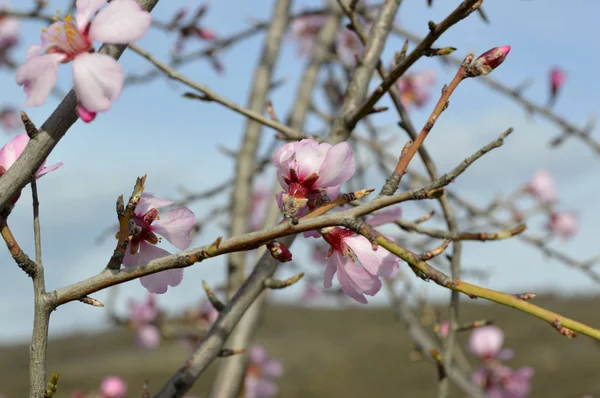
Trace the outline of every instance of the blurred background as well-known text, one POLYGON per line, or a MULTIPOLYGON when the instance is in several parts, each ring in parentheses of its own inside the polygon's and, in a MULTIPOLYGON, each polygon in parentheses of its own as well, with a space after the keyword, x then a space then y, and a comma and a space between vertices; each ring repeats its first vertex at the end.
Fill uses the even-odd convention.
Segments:
MULTIPOLYGON (((425 144, 441 172, 446 172, 511 126, 515 130, 504 146, 483 157, 450 187, 485 212, 496 198, 503 203, 493 216, 510 222, 515 210, 527 220, 529 241, 517 238, 493 242, 464 242, 462 262, 466 280, 509 293, 536 292, 536 304, 591 325, 600 326, 597 304, 599 285, 581 267, 600 254, 597 243, 600 214, 597 204, 600 157, 590 146, 572 137, 555 149, 548 144, 564 130, 485 83, 471 79, 459 87, 425 144), (550 171, 558 189, 557 211, 573 211, 578 217, 577 233, 567 241, 550 235, 547 228, 549 213, 521 191, 538 169, 550 171), (539 248, 546 245, 576 261, 565 262, 539 248)), ((207 191, 230 178, 236 165, 229 153, 238 151, 246 119, 217 104, 180 98, 189 89, 160 75, 142 82, 133 78, 153 72, 154 66, 129 50, 120 60, 131 79, 112 110, 88 124, 77 122, 48 158, 49 165, 61 161, 65 165, 38 182, 46 280, 49 291, 92 276, 104 268, 114 249, 114 203, 118 195, 130 193, 136 177, 147 174, 146 191, 178 202, 190 193, 207 191)), ((319 292, 308 298, 306 281, 272 293, 255 339, 284 364, 285 373, 278 381, 280 397, 350 397, 435 396, 436 370, 415 348, 402 317, 397 314, 384 290, 363 306, 333 291, 320 291, 323 266, 313 260, 314 242, 300 237, 293 245, 294 264, 280 266, 279 276, 283 279, 304 270, 319 292)), ((479 54, 495 46, 512 45, 510 56, 491 76, 511 90, 526 85, 519 94, 544 108, 550 93, 549 71, 558 65, 568 76, 551 111, 579 127, 600 110, 600 84, 596 78, 598 60, 591 30, 600 11, 600 3, 582 0, 570 2, 510 0, 485 2, 483 7, 490 23, 475 14, 458 23, 436 42, 435 47, 455 46, 460 60, 470 51, 479 54)), ((48 372, 61 372, 61 398, 73 390, 92 391, 106 375, 119 375, 129 384, 129 396, 140 396, 144 379, 156 390, 185 361, 190 349, 177 338, 166 338, 154 350, 139 350, 134 343, 135 333, 125 327, 129 299, 143 300, 147 293, 137 280, 93 296, 109 306, 98 309, 73 301, 51 314, 48 372)), ((600 346, 584 336, 569 341, 543 322, 510 309, 476 300, 464 303, 460 314, 462 321, 491 320, 504 331, 505 345, 516 352, 510 366, 533 366, 531 397, 567 397, 600 396, 600 383, 595 370, 600 363, 600 346)), ((3 272, 0 281, 0 392, 11 398, 27 395, 27 347, 33 318, 32 285, 7 252, 0 250, 3 272)), ((237 103, 246 105, 254 71, 265 38, 263 29, 208 56, 176 67, 178 71, 237 103)), ((187 39, 181 54, 195 53, 271 17, 274 1, 230 1, 210 2, 199 24, 215 37, 187 39)), ((196 308, 204 298, 201 280, 218 288, 226 277, 225 256, 186 268, 183 283, 156 298, 158 307, 178 320, 185 309, 196 308)), ((307 57, 298 54, 299 41, 287 32, 273 76, 278 83, 269 96, 280 120, 291 110, 307 57)), ((431 333, 447 315, 448 290, 414 279, 404 297, 423 329, 431 333)), ((186 204, 202 222, 191 246, 201 246, 226 233, 229 186, 210 198, 186 204)), ((459 2, 404 1, 396 20, 397 26, 421 38, 428 33, 427 21, 440 22, 459 2)), ((429 116, 443 84, 449 82, 457 69, 454 65, 423 57, 409 71, 433 70, 436 77, 425 105, 409 109, 414 125, 421 126, 429 116)), ((30 191, 25 189, 11 216, 11 228, 26 253, 34 252, 30 191)), ((163 61, 172 61, 179 32, 154 27, 138 44, 163 61)), ((29 45, 37 44, 44 19, 19 18, 19 44, 10 50, 10 59, 21 65, 29 45)), ((386 149, 398 155, 406 139, 392 110, 372 116, 373 124, 389 142, 386 149)), ((14 80, 15 69, 7 65, 0 68, 0 107, 21 107, 26 97, 14 80)), ((161 1, 151 15, 166 25, 181 8, 196 9, 198 1, 161 1)), ((460 226, 469 231, 497 231, 499 226, 459 209, 460 226)), ((60 91, 41 107, 25 109, 39 127, 63 98, 60 91)), ((422 238, 390 225, 383 230, 421 251, 422 238)), ((391 35, 381 58, 389 65, 405 40, 401 35, 391 35)), ((380 188, 386 179, 374 168, 365 171, 366 186, 351 185, 357 188, 380 188)), ((64 95, 72 85, 70 63, 60 67, 57 87, 64 95)), ((403 218, 416 220, 426 212, 418 203, 402 204, 403 218)), ((328 129, 321 119, 312 114, 305 125, 307 133, 318 134, 328 129)), ((274 173, 270 166, 257 176, 257 187, 270 191, 274 173)), ((42 11, 43 16, 69 9, 71 2, 51 0, 42 11)), ((295 0, 292 11, 324 8, 325 1, 295 0)), ((214 373, 207 373, 192 392, 206 397, 214 373)), ((264 128, 260 154, 267 155, 275 132, 264 128)), ((14 11, 30 11, 36 6, 32 1, 11 2, 14 11)), ((366 165, 377 162, 372 152, 356 150, 366 165)), ((314 103, 328 109, 322 90, 315 95, 314 103)), ((23 130, 6 128, 2 144, 23 130)), ((427 226, 443 229, 444 223, 433 218, 427 226)), ((417 159, 411 165, 416 172, 426 170, 417 159)), ((468 333, 459 334, 460 347, 467 345, 468 333)), ((366 127, 359 125, 355 134, 367 137, 366 127)), ((177 250, 166 242, 161 246, 172 252, 177 250)), ((467 359, 474 367, 478 362, 467 353, 467 359)), ((391 106, 386 96, 378 105, 391 106)), ((451 396, 465 396, 456 389, 451 396)), ((320 82, 328 77, 324 69, 320 82)))

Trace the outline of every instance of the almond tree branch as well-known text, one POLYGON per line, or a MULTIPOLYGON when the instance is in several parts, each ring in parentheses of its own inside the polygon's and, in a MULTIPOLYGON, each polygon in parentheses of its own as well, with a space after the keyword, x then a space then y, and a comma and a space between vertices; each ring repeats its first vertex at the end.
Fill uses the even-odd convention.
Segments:
MULTIPOLYGON (((237 156, 234 188, 231 199, 231 220, 230 236, 237 236, 248 232, 249 218, 252 193, 252 182, 255 169, 254 165, 257 152, 260 143, 262 124, 248 119, 240 151, 237 156)), ((258 113, 264 111, 271 83, 273 70, 279 55, 282 40, 289 21, 288 15, 292 0, 278 0, 275 4, 270 26, 268 30, 261 58, 253 79, 253 86, 250 96, 248 109, 258 113)), ((238 392, 245 374, 247 355, 238 355, 227 359, 222 362, 213 385, 211 395, 216 397, 229 396, 235 396, 238 392)), ((246 252, 232 252, 228 258, 227 296, 231 299, 243 283, 245 278, 245 270, 246 252)), ((239 329, 236 334, 251 334, 253 327, 249 330, 239 329)))
POLYGON ((364 55, 355 69, 351 80, 346 90, 344 102, 342 109, 342 116, 335 120, 329 132, 329 138, 332 143, 337 143, 346 140, 350 135, 356 123, 352 123, 352 117, 357 111, 357 109, 364 100, 374 71, 378 63, 386 41, 392 27, 395 16, 401 3, 401 0, 386 0, 379 13, 376 18, 365 46, 364 55))

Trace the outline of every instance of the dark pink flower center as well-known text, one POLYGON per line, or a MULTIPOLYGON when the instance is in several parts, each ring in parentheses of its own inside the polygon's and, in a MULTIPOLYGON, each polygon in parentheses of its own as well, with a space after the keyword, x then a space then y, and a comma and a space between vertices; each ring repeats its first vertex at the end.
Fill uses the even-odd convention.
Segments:
POLYGON ((48 35, 48 47, 45 53, 58 53, 68 55, 62 62, 64 63, 73 59, 78 55, 89 51, 93 49, 89 34, 90 24, 88 24, 84 30, 80 31, 76 25, 71 15, 66 15, 61 22, 54 24, 47 30, 44 27, 43 31, 48 35))
POLYGON ((288 194, 291 196, 298 198, 309 198, 309 196, 313 196, 320 193, 320 189, 313 187, 319 177, 316 173, 314 173, 305 178, 300 178, 297 173, 295 169, 290 168, 289 172, 289 176, 284 176, 284 181, 289 185, 288 194))
POLYGON ((130 254, 136 254, 139 248, 140 242, 145 241, 155 246, 161 239, 152 231, 151 224, 157 219, 159 219, 159 211, 153 207, 142 216, 134 215, 133 219, 137 227, 131 240, 130 245, 130 254))
POLYGON ((346 238, 354 235, 354 232, 344 228, 336 227, 330 231, 322 235, 325 241, 331 245, 330 249, 327 255, 327 257, 331 256, 335 250, 340 253, 345 257, 349 257, 354 263, 359 263, 358 259, 355 254, 351 247, 346 244, 345 239, 346 238))

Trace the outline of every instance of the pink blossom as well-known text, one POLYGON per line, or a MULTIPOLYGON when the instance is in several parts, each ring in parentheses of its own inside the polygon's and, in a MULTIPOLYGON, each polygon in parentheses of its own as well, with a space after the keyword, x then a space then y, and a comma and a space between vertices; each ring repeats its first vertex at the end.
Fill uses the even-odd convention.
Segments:
POLYGON ((549 72, 551 93, 550 98, 550 106, 554 102, 560 90, 566 81, 567 75, 566 71, 561 68, 557 67, 553 67, 549 72))
POLYGON ((450 325, 449 321, 444 321, 437 325, 437 331, 436 331, 439 336, 444 338, 448 336, 450 329, 450 325))
POLYGON ((28 50, 26 62, 17 70, 16 80, 19 85, 23 85, 27 97, 26 106, 42 106, 56 82, 58 64, 73 61, 74 88, 85 115, 109 110, 112 104, 120 95, 124 82, 124 73, 119 63, 109 55, 90 52, 93 48, 92 41, 99 41, 114 44, 126 44, 138 40, 144 36, 151 22, 151 15, 141 9, 136 0, 123 0, 113 1, 103 8, 107 0, 78 0, 76 16, 67 15, 59 22, 54 23, 42 31, 41 45, 34 45, 28 50), (92 21, 92 16, 97 13, 96 17, 92 21))
POLYGON ((331 288, 333 276, 337 273, 337 277, 343 290, 346 295, 361 303, 366 304, 367 300, 364 295, 374 296, 382 287, 379 277, 391 277, 399 271, 399 259, 382 247, 373 250, 372 245, 366 238, 351 231, 340 227, 332 227, 321 230, 323 237, 331 246, 328 255, 328 261, 324 277, 324 288, 331 288))
MULTIPOLYGON (((0 149, 0 177, 5 174, 8 169, 13 165, 22 153, 29 142, 29 138, 26 133, 24 133, 14 137, 0 149)), ((45 160, 35 174, 36 180, 62 166, 62 162, 60 162, 48 167, 44 167, 45 160)), ((20 196, 20 192, 12 199, 12 204, 16 203, 20 196)))
POLYGON ((553 212, 550 216, 550 221, 548 225, 548 229, 554 234, 563 240, 567 240, 575 236, 579 228, 577 215, 571 211, 560 211, 558 212, 553 212))
POLYGON ((556 201, 558 197, 557 187, 554 179, 550 173, 545 170, 540 170, 535 172, 527 185, 527 191, 543 203, 552 203, 556 201))
POLYGON ((136 334, 136 345, 142 349, 153 349, 159 345, 161 336, 159 330, 154 324, 159 316, 159 310, 156 306, 155 301, 155 296, 152 294, 148 294, 146 300, 142 304, 130 299, 129 304, 129 320, 131 328, 135 330, 136 334))
MULTIPOLYGON (((134 220, 137 226, 134 235, 129 244, 123 262, 124 267, 130 267, 140 264, 144 264, 154 259, 166 256, 171 254, 163 249, 154 246, 161 241, 157 234, 163 237, 178 249, 183 250, 187 249, 191 242, 191 233, 196 222, 195 214, 186 207, 172 209, 159 216, 159 208, 173 204, 173 201, 163 200, 143 192, 135 211, 134 220)), ((183 275, 183 269, 171 269, 145 276, 140 278, 141 284, 151 293, 161 294, 166 292, 169 286, 175 287, 181 283, 183 275)))
POLYGON ((278 388, 273 379, 283 376, 283 367, 282 363, 269 357, 265 348, 260 345, 254 345, 250 351, 250 362, 247 369, 244 384, 244 388, 245 398, 267 398, 276 396, 278 392, 278 388))
POLYGON ((135 339, 136 346, 140 349, 146 349, 150 350, 155 348, 159 346, 161 339, 161 334, 159 329, 153 325, 148 324, 137 327, 135 339))
POLYGON ((531 389, 531 379, 534 374, 534 370, 529 367, 522 367, 515 371, 506 366, 496 364, 496 365, 480 368, 474 371, 472 377, 474 383, 482 386, 488 398, 524 398, 528 397, 531 389))
MULTIPOLYGON (((5 57, 6 52, 11 48, 17 45, 19 41, 19 23, 17 19, 13 18, 0 16, 0 66, 3 62, 2 61, 5 57)), ((10 5, 6 2, 0 2, 0 11, 10 11, 10 5)))
POLYGON ((312 49, 317 35, 326 22, 328 18, 325 14, 315 14, 301 17, 293 20, 290 27, 292 38, 298 41, 299 45, 298 50, 298 54, 302 56, 308 55, 312 49))
POLYGON ((430 98, 430 93, 436 82, 436 72, 433 70, 424 70, 416 73, 408 73, 398 80, 397 85, 401 98, 402 104, 407 108, 414 106, 418 108, 422 108, 430 98))
POLYGON ((309 208, 315 206, 326 196, 330 199, 335 199, 339 194, 342 184, 351 178, 355 170, 355 163, 351 147, 346 141, 335 145, 324 143, 320 144, 310 139, 305 139, 298 142, 290 142, 280 147, 273 155, 273 162, 277 170, 277 178, 284 190, 278 196, 278 201, 285 214, 294 216, 308 204, 309 208))
POLYGON ((11 106, 7 106, 0 108, 0 125, 5 129, 9 130, 13 130, 24 127, 21 120, 19 111, 15 108, 11 106))
POLYGON ((103 398, 120 398, 125 397, 127 390, 127 386, 123 379, 117 376, 111 376, 104 379, 101 383, 100 387, 103 398))
POLYGON ((511 358, 514 353, 512 349, 501 349, 505 338, 502 330, 494 326, 482 326, 484 327, 475 328, 471 333, 468 344, 470 352, 481 360, 487 361, 490 360, 506 360, 511 358))

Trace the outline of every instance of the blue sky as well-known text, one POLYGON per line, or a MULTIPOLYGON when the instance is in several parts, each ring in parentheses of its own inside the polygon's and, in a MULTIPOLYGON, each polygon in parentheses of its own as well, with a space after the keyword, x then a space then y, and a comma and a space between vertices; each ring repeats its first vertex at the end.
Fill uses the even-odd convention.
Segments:
MULTIPOLYGON (((92 276, 104 267, 115 245, 111 238, 98 246, 94 238, 114 221, 114 201, 119 194, 129 194, 136 177, 148 173, 147 190, 164 198, 176 198, 180 186, 196 192, 214 186, 233 174, 234 163, 216 150, 220 145, 234 151, 239 145, 245 119, 216 104, 180 99, 187 88, 161 77, 149 84, 127 87, 110 112, 101 115, 91 124, 76 123, 48 159, 49 164, 62 160, 65 166, 40 180, 41 224, 48 290, 92 276)), ((597 226, 600 221, 597 203, 600 159, 574 138, 557 150, 549 150, 546 142, 560 131, 537 116, 532 119, 510 100, 471 79, 459 88, 426 142, 441 171, 447 171, 510 126, 516 130, 504 147, 487 156, 455 182, 452 187, 482 206, 497 194, 507 194, 539 168, 548 168, 556 177, 560 191, 560 208, 575 209, 581 216, 581 233, 569 243, 559 243, 560 249, 582 260, 597 255, 597 226)), ((492 22, 486 26, 476 14, 458 24, 435 45, 457 47, 459 57, 470 51, 480 53, 495 46, 510 44, 513 50, 503 65, 492 76, 514 87, 529 77, 535 80, 525 95, 543 104, 548 93, 547 70, 557 64, 569 71, 568 80, 555 111, 582 125, 590 114, 599 114, 600 84, 595 77, 600 59, 593 50, 596 43, 588 34, 600 10, 600 3, 588 0, 564 1, 507 0, 486 2, 485 9, 492 22)), ((579 272, 547 259, 524 244, 514 241, 465 244, 464 267, 488 270, 491 274, 486 286, 513 292, 598 293, 600 289, 579 272)), ((263 38, 262 34, 226 50, 221 56, 226 72, 219 76, 205 59, 180 68, 181 72, 234 101, 245 105, 263 38)), ((4 321, 0 333, 0 343, 28 339, 32 320, 31 284, 4 250, 0 250, 3 276, 0 280, 0 316, 4 321)), ((263 20, 270 16, 273 1, 257 2, 224 0, 213 2, 204 22, 223 37, 247 27, 252 18, 263 20)), ((158 299, 163 307, 175 309, 202 298, 201 280, 217 285, 224 277, 223 259, 219 258, 187 268, 183 283, 158 299)), ((286 37, 274 76, 288 81, 270 96, 281 119, 291 106, 304 60, 297 57, 295 44, 286 37)), ((52 316, 51 333, 104 327, 105 311, 73 302, 58 309, 52 316)), ((403 3, 396 21, 416 33, 425 35, 428 20, 440 21, 458 2, 436 1, 430 10, 424 1, 403 3)), ((16 237, 27 252, 33 254, 30 193, 26 188, 9 221, 16 237)), ((137 44, 165 61, 176 37, 153 31, 137 44)), ((26 97, 14 81, 14 73, 0 70, 1 103, 21 104, 26 97)), ((13 53, 22 62, 26 47, 37 42, 42 24, 28 21, 22 23, 23 45, 13 53)), ((161 0, 152 16, 167 21, 180 6, 197 4, 191 1, 161 0)), ((412 69, 434 68, 440 73, 436 90, 451 78, 453 70, 432 59, 422 59, 412 69)), ((154 68, 135 54, 126 52, 121 61, 127 72, 140 73, 154 68)), ((395 127, 396 119, 392 111, 374 117, 376 124, 404 142, 404 133, 395 127)), ((32 119, 40 126, 59 102, 51 97, 43 107, 26 109, 32 119)), ((145 291, 136 280, 120 288, 120 309, 127 297, 141 297, 145 291)), ((195 204, 190 208, 201 218, 229 197, 223 194, 208 204, 195 204)), ((196 246, 204 245, 223 232, 210 227, 192 243, 196 246)), ((448 293, 441 288, 416 281, 417 287, 425 290, 434 298, 446 298, 448 293)), ((71 86, 70 65, 61 66, 59 85, 64 91, 71 86)), ((311 268, 304 243, 294 246, 294 258, 311 268)), ((384 58, 388 63, 403 42, 395 37, 386 46, 384 58)), ((426 119, 434 103, 429 103, 424 110, 413 111, 413 121, 419 127, 426 119)), ((274 299, 294 300, 300 288, 275 293, 274 299)), ((413 204, 403 207, 408 218, 422 215, 413 204)), ((47 10, 64 9, 68 2, 52 0, 47 10)), ((293 7, 320 6, 321 1, 299 1, 293 7)), ((384 178, 373 173, 368 180, 377 189, 384 178)), ((530 228, 535 235, 543 219, 532 219, 530 228)), ((370 301, 374 304, 386 304, 384 292, 370 301)), ((264 148, 274 133, 264 129, 264 148)), ((321 128, 316 120, 311 119, 308 130, 321 128)), ((203 43, 190 43, 186 49, 203 48, 203 43)), ((94 296, 105 301, 106 291, 94 296)), ((283 268, 282 277, 294 272, 283 268)))

